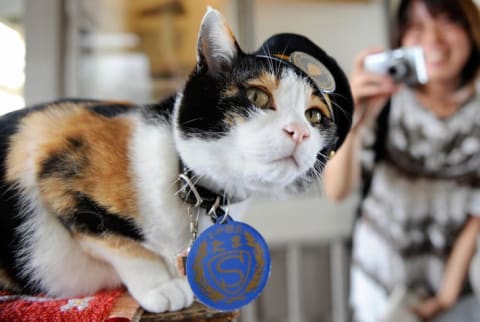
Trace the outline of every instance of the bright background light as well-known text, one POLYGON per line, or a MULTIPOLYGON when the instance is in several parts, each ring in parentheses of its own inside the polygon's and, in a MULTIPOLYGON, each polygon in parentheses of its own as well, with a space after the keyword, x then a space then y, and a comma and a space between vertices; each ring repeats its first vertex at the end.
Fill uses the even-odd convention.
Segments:
POLYGON ((2 49, 0 53, 0 114, 4 114, 17 109, 24 107, 25 103, 23 95, 23 90, 25 79, 25 41, 23 35, 6 23, 0 21, 0 37, 2 44, 2 49))

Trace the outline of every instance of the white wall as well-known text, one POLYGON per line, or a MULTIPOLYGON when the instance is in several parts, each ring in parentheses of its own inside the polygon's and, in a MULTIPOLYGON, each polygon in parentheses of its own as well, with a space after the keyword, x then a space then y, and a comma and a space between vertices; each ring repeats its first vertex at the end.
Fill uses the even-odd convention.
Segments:
POLYGON ((24 7, 24 0, 0 0, 0 12, 2 17, 7 18, 16 18, 21 17, 24 7))
POLYGON ((349 73, 355 53, 368 46, 377 46, 386 44, 387 37, 382 0, 358 1, 323 1, 295 0, 287 1, 257 0, 254 7, 255 21, 255 42, 258 46, 268 37, 275 33, 284 32, 293 32, 305 35, 337 59, 340 65, 349 73))
POLYGON ((26 45, 26 56, 24 97, 27 105, 36 104, 56 99, 62 95, 63 81, 63 65, 62 38, 63 26, 62 13, 63 9, 62 4, 62 0, 44 0, 40 1, 28 0, 25 3, 24 22, 26 45))

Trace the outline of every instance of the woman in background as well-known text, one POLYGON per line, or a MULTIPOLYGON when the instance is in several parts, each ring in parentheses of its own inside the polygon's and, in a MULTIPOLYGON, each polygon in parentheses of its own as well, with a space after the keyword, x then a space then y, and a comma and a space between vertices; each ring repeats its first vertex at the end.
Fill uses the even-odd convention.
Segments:
POLYGON ((480 202, 480 85, 476 80, 480 63, 480 18, 477 6, 470 0, 401 0, 397 14, 394 47, 420 46, 424 49, 428 79, 425 85, 408 86, 395 83, 392 78, 367 72, 364 68, 365 57, 381 50, 370 49, 358 54, 350 81, 355 102, 354 125, 342 148, 328 163, 324 173, 324 189, 327 196, 335 200, 341 200, 358 188, 362 194, 353 236, 351 283, 351 301, 356 322, 378 322, 385 318, 390 296, 395 289, 404 288, 412 301, 404 301, 408 312, 412 312, 422 320, 449 321, 476 321, 480 315, 480 303, 473 298, 468 282, 465 278, 469 263, 475 250, 475 240, 479 230, 480 202))

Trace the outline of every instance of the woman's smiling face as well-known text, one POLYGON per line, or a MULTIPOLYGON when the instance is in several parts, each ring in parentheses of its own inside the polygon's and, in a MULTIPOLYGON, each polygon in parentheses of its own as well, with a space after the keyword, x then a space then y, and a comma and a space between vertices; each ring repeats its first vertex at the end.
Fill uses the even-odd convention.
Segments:
POLYGON ((410 9, 409 16, 409 21, 406 30, 402 39, 402 46, 411 46, 420 45, 424 50, 429 81, 433 82, 438 81, 442 82, 449 81, 455 82, 460 80, 460 74, 468 59, 472 49, 472 45, 467 32, 464 27, 457 22, 452 20, 446 13, 432 16, 422 1, 414 1, 410 9))

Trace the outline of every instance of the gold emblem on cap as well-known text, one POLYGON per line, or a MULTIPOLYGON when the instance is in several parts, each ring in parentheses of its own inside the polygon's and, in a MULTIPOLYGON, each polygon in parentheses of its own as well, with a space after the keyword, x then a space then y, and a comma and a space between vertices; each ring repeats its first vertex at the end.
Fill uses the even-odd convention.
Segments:
POLYGON ((322 63, 312 56, 303 52, 295 51, 290 56, 290 62, 305 72, 311 78, 319 88, 322 92, 330 93, 334 92, 336 86, 335 81, 333 76, 327 67, 322 63))

